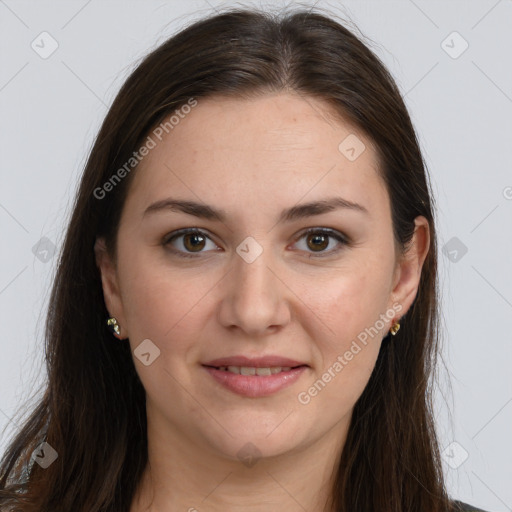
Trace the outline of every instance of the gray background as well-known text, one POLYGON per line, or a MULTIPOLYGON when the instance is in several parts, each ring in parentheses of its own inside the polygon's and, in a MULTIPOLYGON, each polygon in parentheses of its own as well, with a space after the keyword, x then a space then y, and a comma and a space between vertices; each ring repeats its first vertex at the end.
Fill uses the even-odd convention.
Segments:
MULTIPOLYGON (((448 483, 451 495, 494 512, 512 511, 512 397, 511 366, 512 270, 512 136, 512 0, 446 1, 407 0, 393 1, 316 2, 354 22, 371 41, 373 50, 384 60, 405 96, 429 167, 438 206, 445 370, 441 372, 436 400, 436 414, 448 483)), ((223 1, 64 1, 60 2, 0 0, 0 159, 0 220, 2 243, 0 254, 0 430, 0 452, 17 428, 15 412, 44 379, 42 340, 45 310, 57 259, 52 249, 59 250, 77 181, 94 137, 112 99, 137 60, 185 24, 232 2, 223 1), (47 56, 52 44, 59 44, 53 54, 47 56)), ((236 4, 264 6, 268 4, 240 2, 236 4)))

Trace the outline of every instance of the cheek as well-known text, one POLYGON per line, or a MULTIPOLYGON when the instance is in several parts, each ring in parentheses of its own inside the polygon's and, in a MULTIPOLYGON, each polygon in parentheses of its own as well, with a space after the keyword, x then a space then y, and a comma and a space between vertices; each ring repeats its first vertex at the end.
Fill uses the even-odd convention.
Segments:
POLYGON ((122 301, 130 339, 133 344, 146 338, 153 340, 158 346, 163 348, 169 339, 178 340, 183 336, 177 337, 176 333, 185 328, 197 328, 198 324, 191 320, 203 305, 202 300, 211 286, 207 278, 203 279, 191 274, 177 268, 171 269, 170 265, 163 264, 143 251, 137 252, 132 250, 130 258, 126 258, 119 264, 122 301))
POLYGON ((211 286, 206 280, 188 277, 181 271, 170 272, 169 269, 155 264, 149 265, 140 258, 134 257, 124 267, 125 276, 132 276, 124 280, 123 295, 123 302, 129 335, 129 340, 138 374, 149 397, 154 400, 161 401, 160 406, 165 411, 167 398, 172 395, 178 404, 182 399, 181 408, 190 407, 186 394, 181 393, 183 388, 190 389, 191 385, 187 362, 197 361, 197 341, 200 337, 206 317, 207 293, 211 286), (147 366, 137 360, 137 349, 148 338, 158 349, 158 356, 147 366))
POLYGON ((367 265, 362 258, 357 262, 340 271, 337 277, 332 277, 323 283, 323 293, 310 294, 308 306, 317 313, 329 330, 317 330, 315 338, 321 367, 317 371, 322 373, 321 382, 333 382, 326 386, 325 400, 334 400, 345 405, 353 404, 364 389, 375 365, 383 337, 386 333, 390 319, 386 320, 387 303, 389 296, 390 275, 386 266, 376 261, 367 265))
MULTIPOLYGON (((390 278, 387 271, 377 263, 373 265, 354 265, 342 272, 338 277, 330 279, 323 288, 323 293, 314 294, 310 308, 323 312, 323 318, 325 323, 339 340, 349 340, 375 325, 381 314, 385 313, 389 296, 389 288, 390 278)), ((377 329, 382 330, 382 323, 378 322, 377 329)))
POLYGON ((385 329, 379 319, 380 315, 385 312, 386 296, 384 288, 368 273, 359 274, 355 272, 336 280, 323 296, 318 296, 309 306, 323 312, 324 323, 329 327, 329 334, 319 336, 319 329, 315 338, 321 367, 316 368, 314 379, 309 383, 311 387, 305 392, 315 399, 316 407, 331 411, 326 413, 334 422, 339 415, 348 413, 364 391, 376 363, 385 329))

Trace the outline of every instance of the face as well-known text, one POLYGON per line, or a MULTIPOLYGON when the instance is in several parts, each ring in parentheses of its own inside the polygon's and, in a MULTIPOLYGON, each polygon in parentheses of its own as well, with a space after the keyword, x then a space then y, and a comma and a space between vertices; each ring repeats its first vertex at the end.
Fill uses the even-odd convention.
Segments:
MULTIPOLYGON (((291 94, 275 94, 247 100, 221 98, 199 99, 196 107, 159 141, 142 161, 133 178, 120 221, 116 263, 111 260, 99 239, 96 248, 107 308, 121 325, 121 338, 128 338, 132 351, 147 353, 141 359, 134 354, 134 363, 146 391, 148 421, 169 433, 176 440, 187 440, 202 449, 232 460, 246 443, 252 442, 265 457, 305 449, 334 429, 342 435, 348 426, 353 406, 365 388, 375 364, 382 338, 394 322, 404 315, 414 299, 428 245, 427 221, 419 217, 411 251, 402 259, 394 246, 389 197, 377 170, 377 156, 370 140, 354 127, 334 118, 322 101, 291 94), (213 370, 212 366, 285 368, 279 372, 259 370, 263 375, 235 375, 237 368, 213 370), (269 356, 275 360, 255 360, 269 356)), ((243 368, 242 373, 257 371, 243 368)))

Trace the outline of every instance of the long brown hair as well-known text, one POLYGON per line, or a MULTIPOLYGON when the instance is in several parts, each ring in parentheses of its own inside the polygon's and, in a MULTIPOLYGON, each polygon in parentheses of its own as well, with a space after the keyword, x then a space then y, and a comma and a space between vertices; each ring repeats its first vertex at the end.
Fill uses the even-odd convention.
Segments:
POLYGON ((79 188, 58 265, 46 322, 45 349, 48 379, 44 395, 9 446, 0 465, 0 506, 24 512, 113 512, 128 511, 147 462, 147 438, 144 389, 135 370, 128 343, 115 343, 105 326, 107 314, 93 249, 96 237, 106 236, 108 250, 115 256, 116 236, 121 211, 136 166, 104 194, 97 191, 129 160, 155 126, 189 101, 216 95, 243 97, 287 90, 326 101, 334 112, 361 129, 374 143, 378 151, 380 173, 389 193, 395 242, 405 252, 414 230, 414 218, 422 215, 429 221, 431 246, 423 267, 418 293, 396 337, 385 336, 372 376, 355 406, 332 493, 332 507, 339 512, 443 512, 450 510, 433 419, 432 386, 439 346, 439 327, 436 232, 430 182, 415 132, 397 85, 378 57, 344 25, 316 10, 276 13, 234 8, 195 22, 147 55, 125 82, 109 110, 90 153, 79 188), (32 462, 31 454, 44 440, 57 451, 58 459, 45 470, 32 462))

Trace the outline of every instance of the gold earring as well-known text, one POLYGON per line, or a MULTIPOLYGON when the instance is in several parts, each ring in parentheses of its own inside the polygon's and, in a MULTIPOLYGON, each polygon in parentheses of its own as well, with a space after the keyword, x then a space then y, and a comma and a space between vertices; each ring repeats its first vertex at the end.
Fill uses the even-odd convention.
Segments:
POLYGON ((391 327, 390 331, 393 336, 396 335, 396 334, 400 328, 400 323, 398 321, 391 327))
POLYGON ((120 335, 120 328, 118 323, 115 317, 112 317, 107 320, 107 325, 113 334, 120 335))

